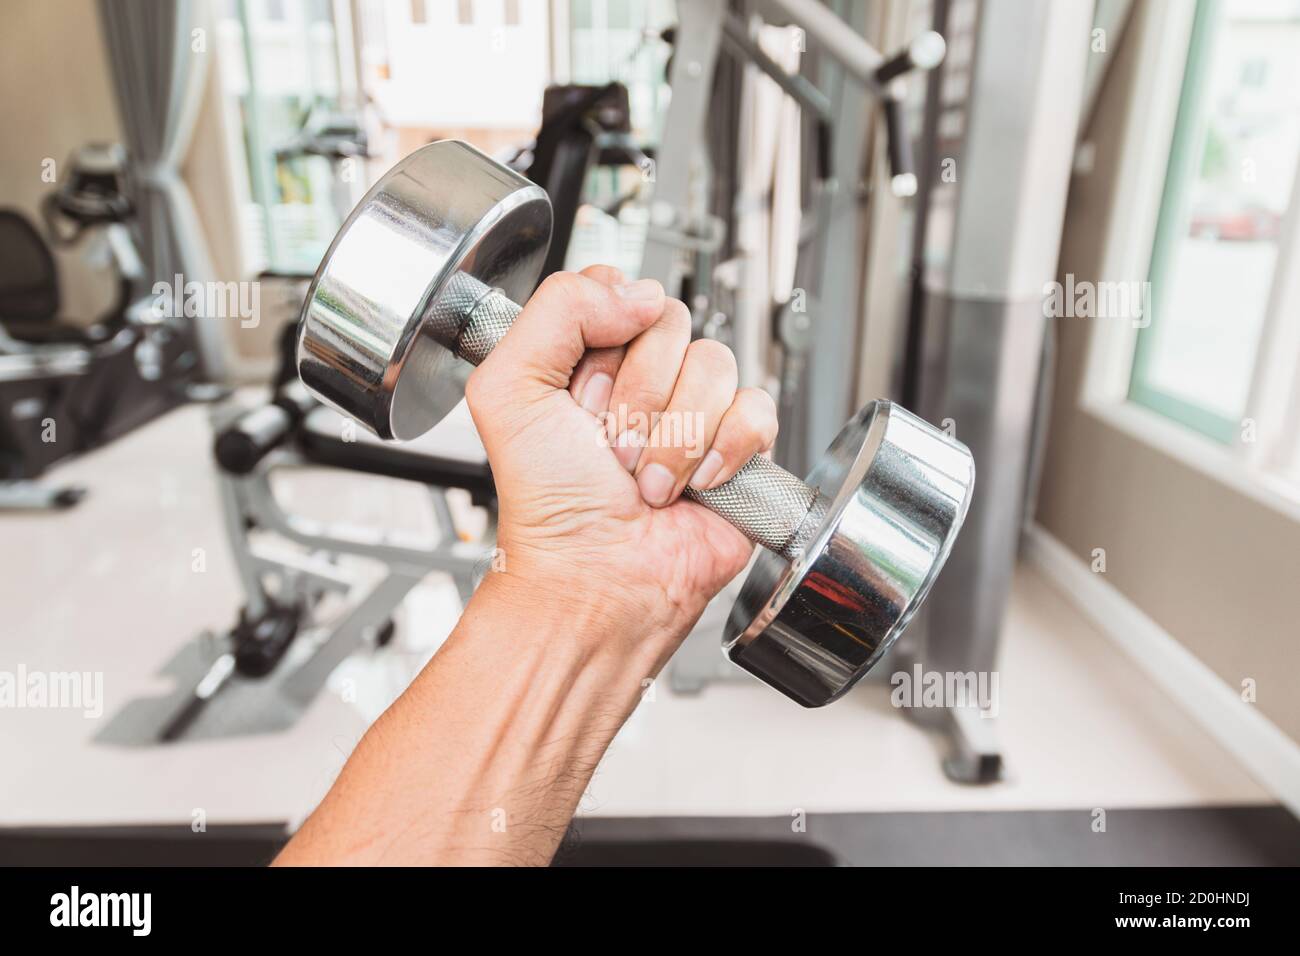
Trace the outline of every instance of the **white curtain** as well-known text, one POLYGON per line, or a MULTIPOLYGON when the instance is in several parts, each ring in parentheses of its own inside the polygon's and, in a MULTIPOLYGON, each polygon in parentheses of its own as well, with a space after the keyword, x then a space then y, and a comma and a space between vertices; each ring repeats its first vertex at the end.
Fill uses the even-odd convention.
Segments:
MULTIPOLYGON (((143 256, 151 280, 173 284, 178 273, 186 283, 214 279, 206 239, 187 186, 180 174, 180 165, 189 147, 216 38, 210 23, 206 0, 100 0, 99 7, 115 93, 131 164, 143 256)), ((225 375, 223 335, 216 318, 197 318, 193 330, 203 368, 208 378, 217 381, 225 375)))

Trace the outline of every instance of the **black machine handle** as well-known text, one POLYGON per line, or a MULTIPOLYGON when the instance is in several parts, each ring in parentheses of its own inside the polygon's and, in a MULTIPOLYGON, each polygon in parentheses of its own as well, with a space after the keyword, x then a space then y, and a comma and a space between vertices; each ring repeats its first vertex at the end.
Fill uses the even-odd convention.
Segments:
POLYGON ((888 59, 877 68, 874 75, 875 81, 883 92, 882 101, 886 130, 892 192, 901 197, 914 196, 918 187, 911 141, 908 135, 904 114, 904 92, 897 80, 913 71, 926 71, 934 69, 944 58, 946 47, 942 37, 933 31, 927 31, 915 37, 904 49, 888 59))
POLYGON ((902 100, 891 95, 885 98, 883 102, 884 119, 887 133, 887 147, 891 178, 891 188, 895 194, 901 197, 907 197, 915 194, 918 185, 912 148, 904 117, 904 105, 902 100))
POLYGON ((272 451, 284 443, 317 403, 300 381, 293 381, 281 388, 270 402, 246 412, 219 433, 214 441, 214 456, 220 467, 229 473, 240 475, 248 474, 272 451))

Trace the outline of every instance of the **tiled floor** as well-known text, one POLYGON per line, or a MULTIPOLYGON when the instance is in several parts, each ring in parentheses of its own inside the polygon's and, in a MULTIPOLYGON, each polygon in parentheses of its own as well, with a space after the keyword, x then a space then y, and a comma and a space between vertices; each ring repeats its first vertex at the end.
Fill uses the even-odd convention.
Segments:
MULTIPOLYGON (((998 726, 1009 768, 1005 782, 978 788, 951 784, 940 771, 943 743, 889 706, 889 687, 875 682, 825 710, 805 711, 755 683, 718 684, 697 697, 676 697, 663 685, 634 715, 597 773, 582 811, 599 815, 787 815, 795 811, 958 810, 1146 807, 1265 803, 1269 797, 1032 569, 1020 569, 1003 641, 998 726)), ((229 627, 239 594, 226 554, 205 409, 191 406, 57 471, 54 477, 90 485, 89 498, 68 514, 0 516, 1 668, 103 671, 106 720, 129 699, 159 690, 158 668, 201 629, 229 627)), ((92 742, 100 723, 73 711, 0 709, 0 825, 188 823, 200 809, 211 824, 299 818, 327 786, 370 718, 452 624, 457 609, 453 589, 432 578, 408 600, 399 629, 399 653, 345 664, 375 691, 351 703, 326 693, 290 732, 149 748, 110 747, 92 742)), ((352 521, 386 520, 408 528, 425 503, 419 489, 348 476, 294 480, 295 504, 352 521)))

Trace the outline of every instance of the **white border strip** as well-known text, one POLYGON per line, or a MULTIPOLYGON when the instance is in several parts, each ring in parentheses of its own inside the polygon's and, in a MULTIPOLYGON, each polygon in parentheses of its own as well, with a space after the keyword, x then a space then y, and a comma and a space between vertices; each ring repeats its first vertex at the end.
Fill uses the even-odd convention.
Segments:
POLYGON ((1300 746, 1252 705, 1244 703, 1237 692, 1140 609, 1041 526, 1034 524, 1026 532, 1026 556, 1064 595, 1156 684, 1178 703, 1205 731, 1242 763, 1249 773, 1293 813, 1300 817, 1300 746))

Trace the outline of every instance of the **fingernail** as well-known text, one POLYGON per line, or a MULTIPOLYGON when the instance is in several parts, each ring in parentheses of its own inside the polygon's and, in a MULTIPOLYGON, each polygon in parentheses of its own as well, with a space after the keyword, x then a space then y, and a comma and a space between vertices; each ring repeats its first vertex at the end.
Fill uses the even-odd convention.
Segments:
POLYGON ((722 456, 715 450, 711 449, 703 459, 688 483, 697 490, 706 490, 722 468, 723 461, 722 456))
POLYGON ((612 394, 613 380, 611 376, 602 372, 593 375, 583 388, 580 403, 583 408, 592 414, 598 416, 607 410, 608 404, 612 394))
POLYGON ((644 500, 652 506, 659 507, 667 504, 676 482, 672 473, 664 466, 654 462, 643 469, 637 479, 638 486, 644 500))
POLYGON ((642 440, 640 434, 632 430, 626 430, 616 440, 614 447, 617 460, 630 472, 634 469, 639 459, 642 449, 642 440))
POLYGON ((632 301, 649 301, 657 299, 663 294, 661 284, 655 279, 641 279, 630 283, 621 284, 614 287, 616 293, 623 298, 632 301))

